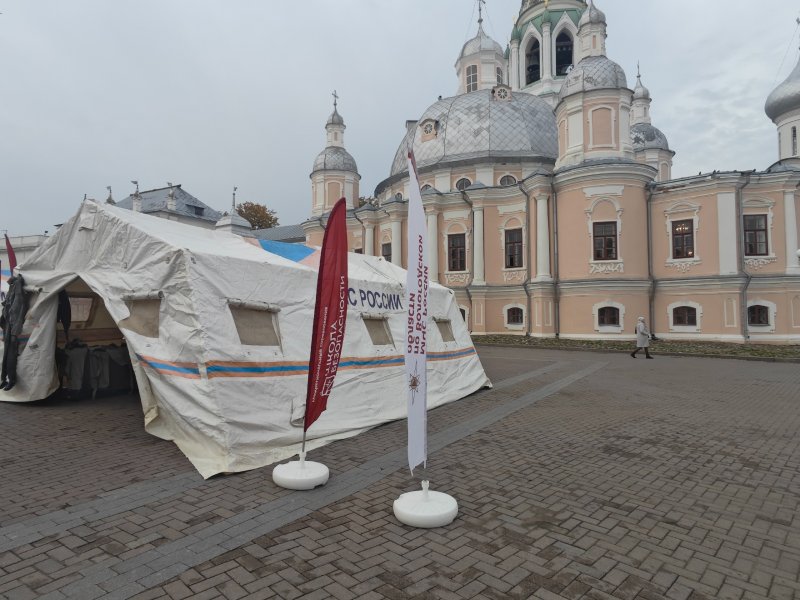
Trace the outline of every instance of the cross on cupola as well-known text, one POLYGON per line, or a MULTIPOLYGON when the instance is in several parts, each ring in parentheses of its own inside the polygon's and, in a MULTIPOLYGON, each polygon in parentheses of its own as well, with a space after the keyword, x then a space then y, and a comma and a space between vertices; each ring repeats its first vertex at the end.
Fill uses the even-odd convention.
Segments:
POLYGON ((338 109, 337 108, 338 99, 339 97, 335 89, 332 93, 334 100, 333 105, 334 103, 334 110, 338 109))
POLYGON ((482 15, 482 10, 483 6, 486 2, 486 0, 478 0, 479 19, 478 20, 479 25, 482 24, 483 20, 482 15))

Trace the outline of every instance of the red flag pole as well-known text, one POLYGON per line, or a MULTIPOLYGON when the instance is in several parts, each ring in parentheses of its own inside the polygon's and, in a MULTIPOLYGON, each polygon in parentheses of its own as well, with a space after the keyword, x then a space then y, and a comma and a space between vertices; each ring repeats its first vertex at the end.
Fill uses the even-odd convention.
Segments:
POLYGON ((348 271, 346 213, 347 209, 346 198, 341 198, 334 206, 329 216, 323 239, 317 282, 315 309, 314 313, 302 442, 300 460, 275 466, 272 479, 279 485, 292 489, 310 489, 327 481, 329 471, 325 465, 305 460, 307 431, 327 407, 327 401, 332 389, 342 353, 348 304, 348 271))

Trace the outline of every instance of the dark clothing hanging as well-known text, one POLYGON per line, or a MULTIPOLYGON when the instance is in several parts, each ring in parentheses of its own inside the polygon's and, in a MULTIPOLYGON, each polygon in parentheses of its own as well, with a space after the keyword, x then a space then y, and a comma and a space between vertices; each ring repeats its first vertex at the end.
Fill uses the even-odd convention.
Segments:
POLYGON ((69 343, 69 330, 71 323, 71 305, 69 301, 69 297, 66 290, 61 290, 58 295, 57 322, 61 322, 64 330, 66 343, 69 343))
POLYGON ((16 369, 19 350, 19 339, 27 311, 27 299, 24 292, 24 280, 21 275, 13 276, 8 280, 9 290, 3 303, 0 318, 0 326, 3 332, 4 349, 2 363, 2 369, 0 373, 0 389, 10 390, 16 383, 17 377, 16 369))

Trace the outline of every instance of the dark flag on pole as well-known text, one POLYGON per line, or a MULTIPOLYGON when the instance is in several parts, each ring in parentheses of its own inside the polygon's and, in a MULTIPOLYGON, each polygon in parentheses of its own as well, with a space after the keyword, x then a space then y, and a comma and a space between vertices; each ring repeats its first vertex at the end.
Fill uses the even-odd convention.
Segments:
POLYGON ((8 257, 10 268, 11 275, 15 274, 13 273, 17 265, 16 257, 14 251, 7 234, 5 234, 5 241, 8 257))
POLYGON ((314 314, 304 426, 304 432, 315 422, 326 408, 328 396, 331 392, 341 356, 344 338, 348 303, 348 270, 346 216, 346 199, 340 198, 330 213, 322 244, 317 285, 315 310, 314 314))

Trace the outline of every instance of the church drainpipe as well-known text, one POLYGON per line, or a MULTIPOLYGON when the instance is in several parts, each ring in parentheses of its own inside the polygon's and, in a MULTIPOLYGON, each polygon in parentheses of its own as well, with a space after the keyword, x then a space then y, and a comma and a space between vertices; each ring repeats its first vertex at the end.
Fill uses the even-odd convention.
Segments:
MULTIPOLYGON (((460 190, 462 199, 469 205, 470 209, 471 229, 474 236, 474 217, 473 204, 469 198, 465 190, 460 190)), ((470 316, 470 321, 474 323, 474 310, 470 287, 472 280, 469 281, 471 282, 464 287, 469 302, 470 316)), ((473 278, 474 276, 474 256, 475 252, 474 250, 475 244, 473 240, 471 258, 471 271, 473 278)), ((473 329, 469 329, 471 334, 473 329)))
POLYGON ((736 223, 737 231, 737 249, 738 257, 739 275, 745 277, 745 282, 741 289, 740 300, 741 328, 743 339, 746 344, 749 340, 749 333, 747 307, 747 298, 748 290, 752 277, 746 270, 746 266, 744 260, 745 245, 743 223, 743 190, 750 182, 752 171, 740 172, 745 179, 737 184, 735 192, 736 196, 736 203, 737 219, 736 223))
POLYGON ((523 287, 527 297, 527 310, 526 314, 527 320, 527 329, 526 336, 530 337, 532 333, 532 302, 529 287, 531 281, 532 267, 530 258, 531 242, 530 204, 530 195, 524 189, 522 183, 519 183, 518 186, 526 198, 526 246, 528 253, 525 257, 526 263, 527 279, 523 287))
POLYGON ((553 181, 551 180, 551 193, 553 216, 553 269, 554 291, 555 334, 555 338, 560 338, 560 296, 559 273, 559 261, 558 226, 557 195, 553 181))
POLYGON ((655 309, 654 305, 656 290, 656 282, 653 276, 652 235, 652 224, 651 220, 652 210, 651 202, 656 186, 655 182, 651 182, 647 184, 648 193, 646 201, 647 223, 647 231, 648 277, 650 286, 649 295, 649 320, 651 331, 655 332, 655 323, 654 319, 655 313, 655 309))

